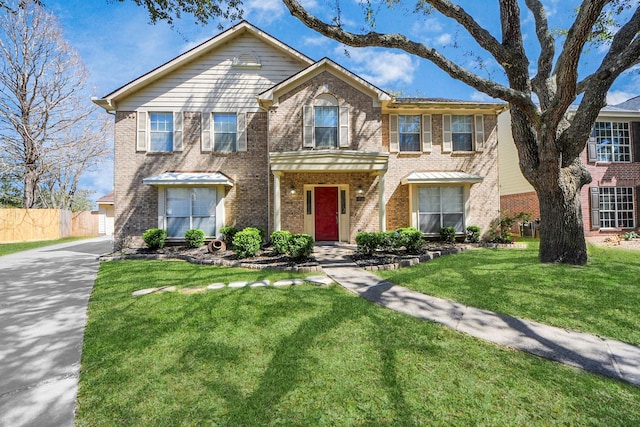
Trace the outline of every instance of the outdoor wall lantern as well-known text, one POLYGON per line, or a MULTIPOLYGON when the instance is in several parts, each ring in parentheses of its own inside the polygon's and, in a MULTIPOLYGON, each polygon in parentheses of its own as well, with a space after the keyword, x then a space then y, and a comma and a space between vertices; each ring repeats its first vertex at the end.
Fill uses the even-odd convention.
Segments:
POLYGON ((292 185, 291 184, 290 190, 290 194, 293 195, 296 193, 295 187, 292 185))
POLYGON ((362 195, 364 191, 363 192, 363 188, 362 185, 359 185, 357 190, 358 194, 358 195, 362 195))

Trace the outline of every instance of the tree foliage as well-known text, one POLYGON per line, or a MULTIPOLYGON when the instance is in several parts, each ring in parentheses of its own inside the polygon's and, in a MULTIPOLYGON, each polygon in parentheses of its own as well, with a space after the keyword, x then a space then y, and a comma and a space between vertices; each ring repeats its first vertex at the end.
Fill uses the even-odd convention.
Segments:
MULTIPOLYGON (((579 158, 601 108, 605 106, 607 92, 619 75, 638 63, 640 56, 640 8, 637 2, 628 0, 583 0, 576 10, 570 11, 565 3, 558 6, 575 15, 573 21, 563 32, 551 29, 547 12, 542 0, 498 0, 486 3, 488 8, 498 6, 498 14, 483 17, 484 22, 495 19, 499 30, 491 30, 463 8, 478 3, 472 0, 455 2, 448 0, 366 0, 359 2, 363 11, 363 23, 358 31, 349 31, 342 16, 341 0, 331 3, 331 9, 315 16, 297 0, 281 0, 291 14, 307 26, 323 35, 352 47, 370 46, 397 49, 430 61, 454 79, 461 81, 481 92, 509 103, 512 122, 512 132, 518 153, 521 172, 537 192, 541 208, 540 261, 585 264, 587 259, 580 201, 580 189, 592 180, 589 173, 579 158), (480 51, 489 54, 501 68, 504 78, 499 81, 482 76, 451 56, 450 51, 440 50, 420 40, 412 39, 401 32, 380 33, 375 30, 379 12, 398 12, 397 27, 404 31, 402 15, 407 10, 424 19, 433 14, 444 17, 474 41, 480 51), (584 76, 579 76, 579 64, 589 43, 607 44, 608 49, 593 71, 584 76), (523 27, 527 14, 533 17, 537 46, 529 52, 525 49, 523 27), (581 96, 579 106, 568 115, 569 108, 581 96), (535 74, 530 76, 530 69, 535 69, 535 74)), ((225 2, 231 11, 239 8, 238 2, 215 1, 216 8, 209 8, 211 2, 202 0, 181 0, 168 3, 186 12, 198 7, 197 19, 202 23, 213 17, 231 16, 218 12, 225 2)), ((167 19, 148 3, 165 5, 164 1, 145 0, 153 19, 167 19)))
POLYGON ((101 116, 91 114, 96 111, 89 101, 90 96, 85 89, 86 71, 78 55, 64 39, 56 19, 35 0, 14 0, 1 3, 11 11, 0 13, 0 167, 0 179, 13 181, 23 193, 22 206, 26 208, 41 207, 72 209, 82 174, 100 165, 111 153, 105 137, 109 134, 107 121, 101 116))

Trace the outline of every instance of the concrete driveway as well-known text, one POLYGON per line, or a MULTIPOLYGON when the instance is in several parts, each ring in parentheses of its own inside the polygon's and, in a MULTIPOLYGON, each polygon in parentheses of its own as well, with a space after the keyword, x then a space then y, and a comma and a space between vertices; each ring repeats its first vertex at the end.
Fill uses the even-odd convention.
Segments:
POLYGON ((0 426, 73 426, 74 414, 87 305, 99 265, 98 256, 111 251, 112 243, 109 238, 97 238, 46 247, 0 257, 0 426))

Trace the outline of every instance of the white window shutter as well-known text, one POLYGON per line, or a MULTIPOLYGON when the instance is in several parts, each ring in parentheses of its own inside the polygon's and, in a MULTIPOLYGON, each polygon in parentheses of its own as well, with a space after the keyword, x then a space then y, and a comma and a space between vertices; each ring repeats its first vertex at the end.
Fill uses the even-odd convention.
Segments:
POLYGON ((484 131, 484 119, 483 115, 475 115, 475 151, 483 151, 485 142, 484 131))
POLYGON ((590 187, 590 192, 591 226, 591 230, 600 229, 601 225, 600 218, 600 206, 599 191, 599 187, 590 187))
POLYGON ((431 114, 422 114, 422 148, 423 152, 432 152, 432 141, 431 118, 431 114))
POLYGON ((238 113, 236 119, 237 117, 237 151, 247 151, 247 144, 246 121, 246 113, 238 113))
POLYGON ((339 125, 340 129, 339 142, 340 147, 350 147, 349 134, 349 107, 339 107, 339 125))
POLYGON ((442 152, 452 152, 452 142, 451 119, 451 115, 446 115, 446 113, 443 117, 443 139, 442 152))
POLYGON ((173 116, 174 120, 173 129, 173 151, 183 151, 183 112, 174 112, 173 116))
POLYGON ((597 140, 595 136, 591 136, 588 140, 587 145, 588 161, 591 162, 595 162, 598 160, 597 151, 597 140))
POLYGON ((137 111, 137 134, 136 151, 147 151, 147 112, 137 111))
POLYGON ((389 139, 390 143, 389 152, 399 152, 399 146, 398 123, 398 114, 389 114, 389 139))
POLYGON ((303 147, 314 148, 314 110, 313 106, 309 105, 305 105, 303 108, 303 147))
POLYGON ((202 126, 201 143, 201 151, 208 152, 212 151, 211 125, 212 119, 211 121, 212 114, 209 112, 203 112, 201 117, 202 121, 201 128, 202 126))

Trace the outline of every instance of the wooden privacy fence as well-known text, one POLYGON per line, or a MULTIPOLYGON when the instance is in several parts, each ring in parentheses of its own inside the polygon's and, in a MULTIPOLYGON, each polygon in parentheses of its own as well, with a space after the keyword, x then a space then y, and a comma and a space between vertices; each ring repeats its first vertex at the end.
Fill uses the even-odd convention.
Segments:
POLYGON ((67 237, 98 236, 98 215, 91 212, 74 212, 57 209, 0 209, 0 243, 46 240, 57 239, 67 237))

